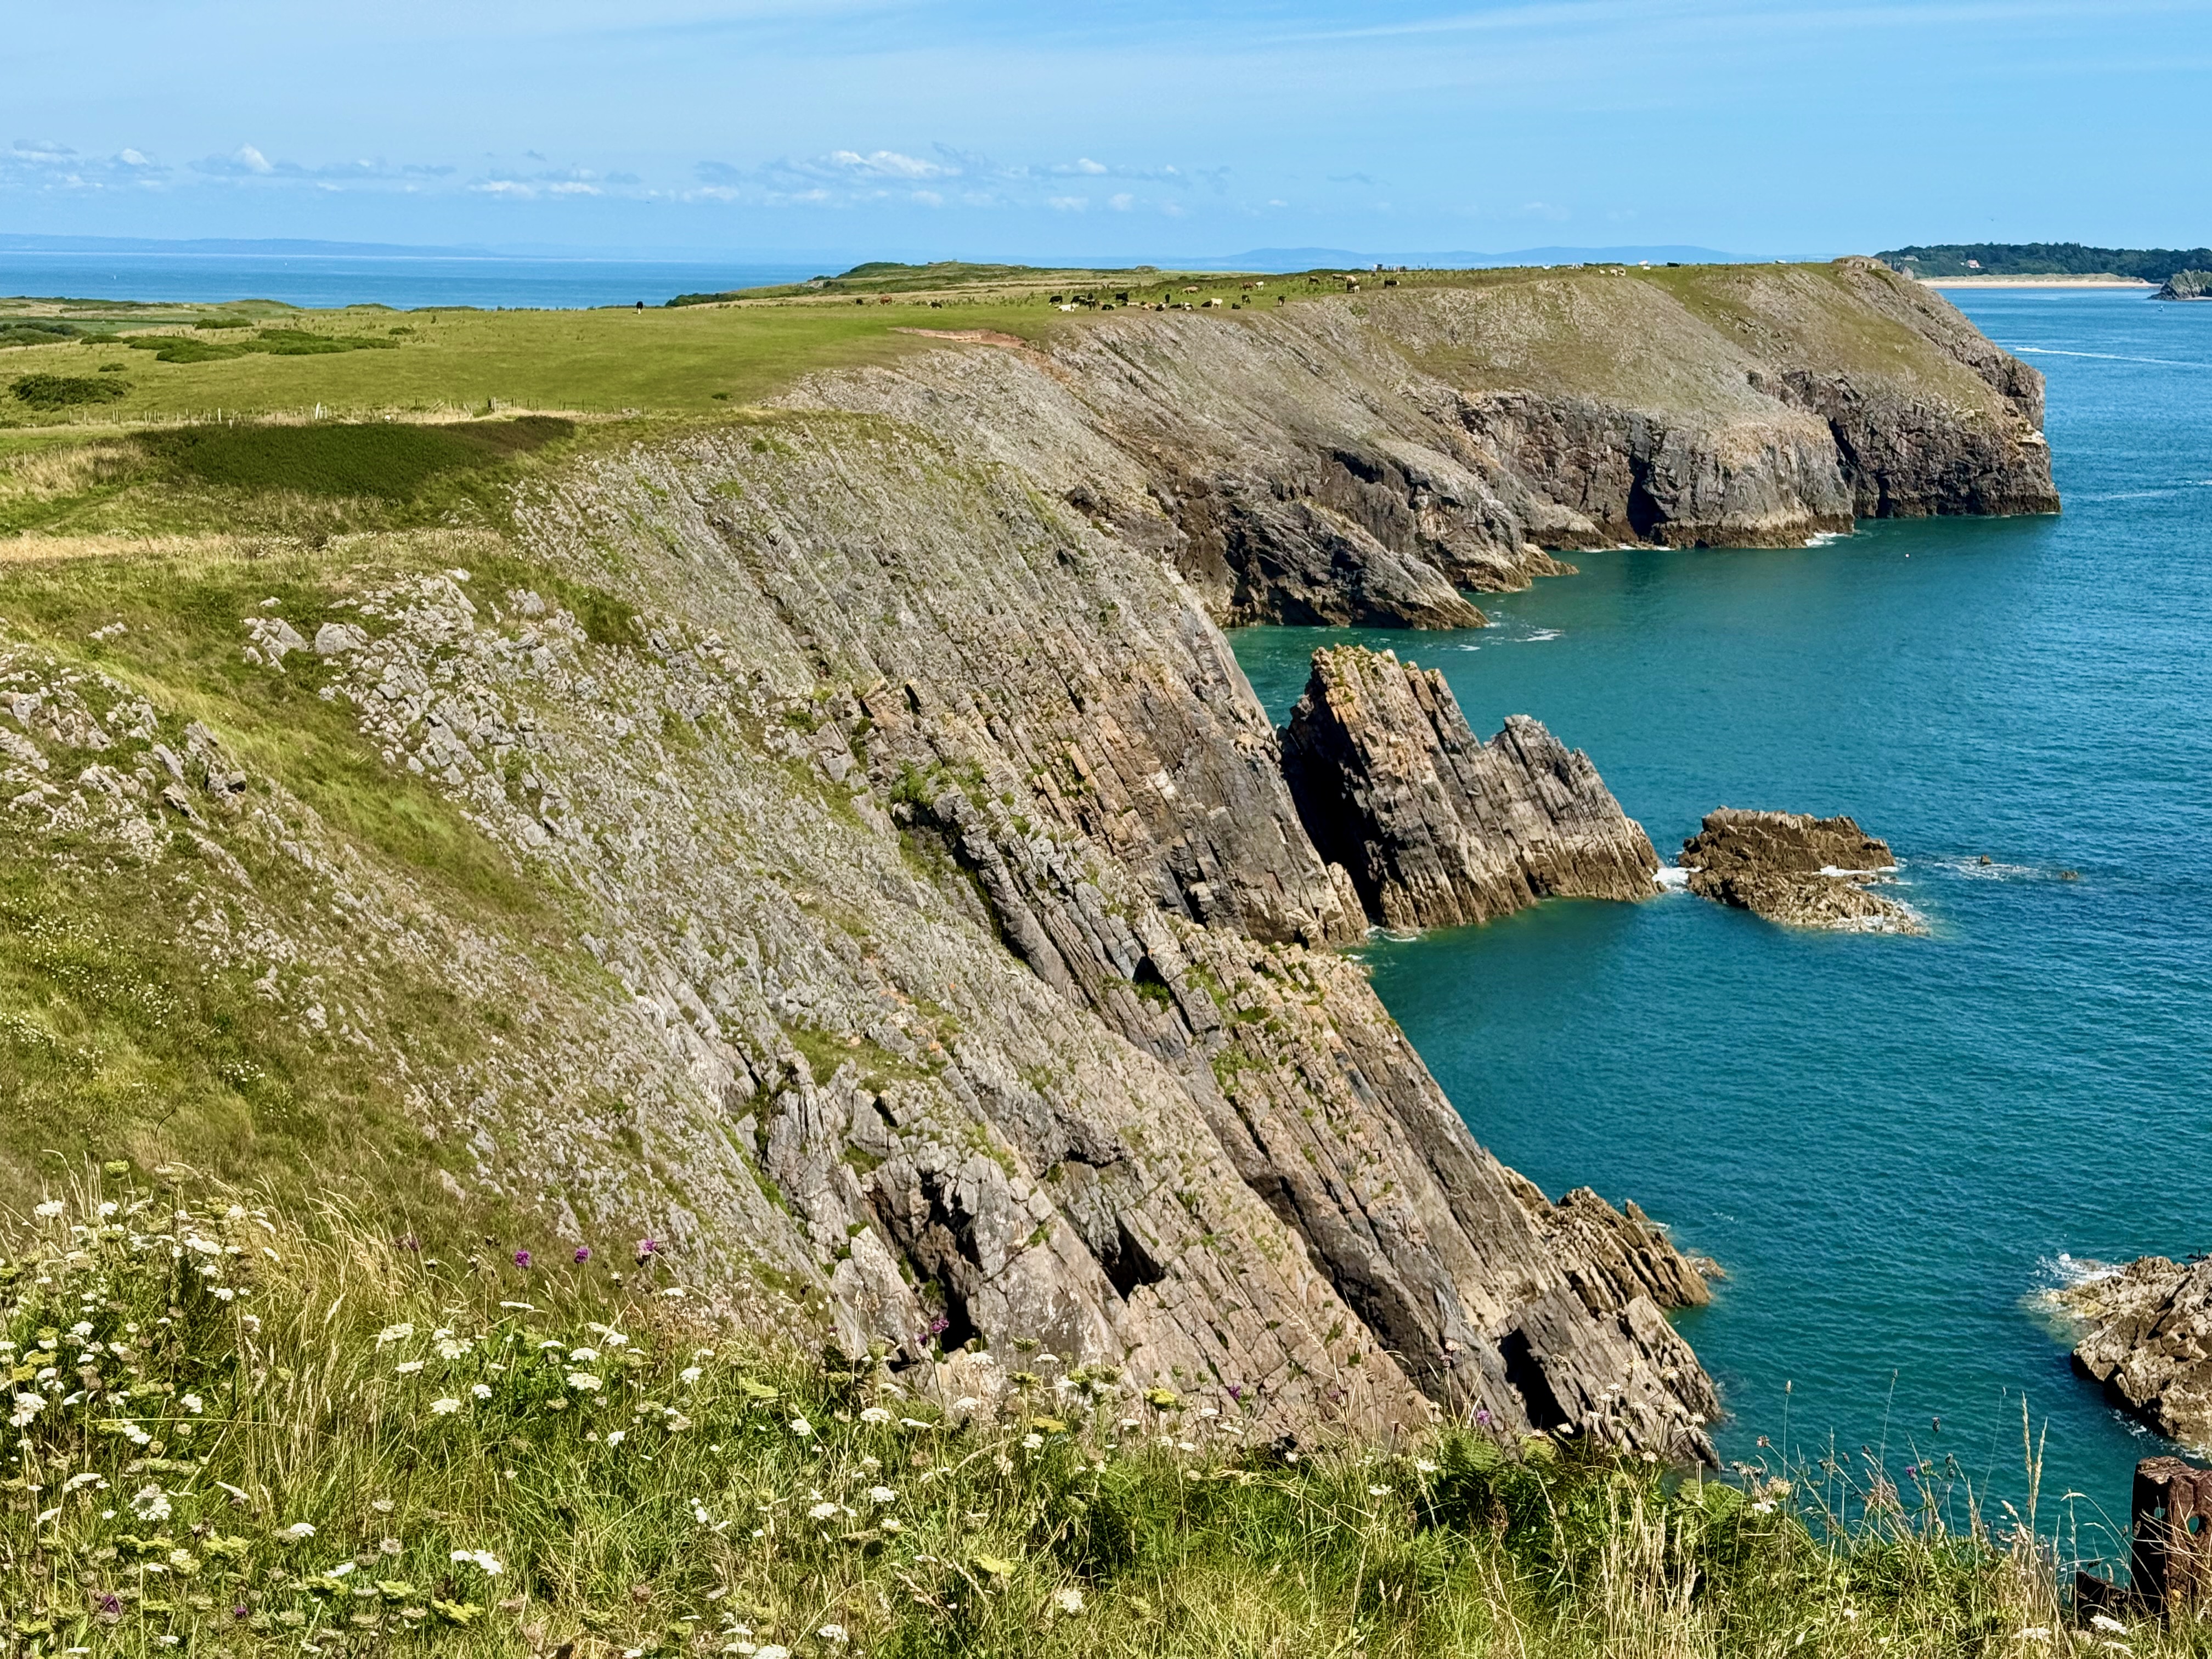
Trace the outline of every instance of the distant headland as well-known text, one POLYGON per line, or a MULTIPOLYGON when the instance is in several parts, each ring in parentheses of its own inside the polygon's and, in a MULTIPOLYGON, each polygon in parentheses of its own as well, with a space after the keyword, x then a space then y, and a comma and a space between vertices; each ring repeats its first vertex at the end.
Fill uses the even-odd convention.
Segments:
POLYGON ((1911 246, 1880 252, 1875 257, 1901 273, 1926 281, 1963 283, 2034 280, 2038 284, 2077 283, 2162 284, 2179 270, 2212 269, 2212 249, 2124 249, 2092 246, 2077 243, 1911 246))

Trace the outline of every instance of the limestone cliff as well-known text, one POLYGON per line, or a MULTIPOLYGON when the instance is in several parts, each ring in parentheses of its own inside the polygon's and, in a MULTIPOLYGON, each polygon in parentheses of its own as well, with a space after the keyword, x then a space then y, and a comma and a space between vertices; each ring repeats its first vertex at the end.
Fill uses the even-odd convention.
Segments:
POLYGON ((1510 590, 1562 568, 1550 551, 1639 541, 1673 545, 1790 545, 1867 516, 2054 511, 2039 373, 1992 345, 1941 297, 1869 260, 1826 266, 1717 267, 1686 272, 1512 271, 1466 283, 1313 301, 1261 314, 1113 313, 1036 349, 979 343, 926 374, 848 377, 803 392, 793 402, 870 410, 950 434, 960 453, 1018 465, 1047 495, 1108 533, 1170 558, 1216 621, 1458 627, 1480 618, 1462 590, 1510 590))
POLYGON ((1283 735, 1285 769, 1307 831, 1323 856, 1347 870, 1370 914, 1385 927, 1402 930, 1480 922, 1554 896, 1637 899, 1652 895, 1658 860, 1641 828, 1626 817, 1585 755, 1568 751, 1536 720, 1515 715, 1487 744, 1474 737, 1441 673, 1400 664, 1394 654, 1346 647, 1316 652, 1310 681, 1283 735))
MULTIPOLYGON (((1480 915, 1543 891, 1631 890, 1650 854, 1592 775, 1529 725, 1479 745, 1435 680, 1358 658, 1363 715, 1325 684, 1297 742, 1305 789, 1329 766, 1376 808, 1353 873, 1317 848, 1285 777, 1283 750, 1218 626, 1253 617, 1454 623, 1475 616, 1461 588, 1512 586, 1556 567, 1544 550, 1614 538, 1793 538, 1850 513, 1862 477, 1892 510, 2041 499, 2031 374, 1863 273, 1796 269, 1665 281, 1566 272, 1225 315, 1114 313, 1032 348, 978 341, 803 383, 777 407, 594 447, 521 489, 509 527, 342 538, 239 565, 220 660, 172 696, 180 648, 98 615, 0 605, 0 793, 9 834, 97 908, 131 911, 209 977, 236 981, 306 1054, 404 1115, 303 1126, 249 1054, 224 1058, 225 1137, 372 1137, 374 1158, 481 1212, 581 1243, 636 1228, 696 1284, 855 1350, 878 1343, 916 1386, 982 1393, 963 1343, 1012 1344, 1223 1402, 1263 1430, 1384 1429, 1449 1408, 1699 1456, 1713 1389, 1662 1313, 1703 1290, 1660 1230, 1581 1193, 1555 1205, 1482 1149, 1337 945, 1361 934, 1369 903, 1413 921, 1480 915), (1791 365, 1845 374, 1898 442, 1847 469, 1820 397, 1752 386, 1791 365), (310 806, 286 721, 309 721, 347 784, 310 806)), ((176 1139, 135 1081, 72 1131, 155 1162, 176 1139)))

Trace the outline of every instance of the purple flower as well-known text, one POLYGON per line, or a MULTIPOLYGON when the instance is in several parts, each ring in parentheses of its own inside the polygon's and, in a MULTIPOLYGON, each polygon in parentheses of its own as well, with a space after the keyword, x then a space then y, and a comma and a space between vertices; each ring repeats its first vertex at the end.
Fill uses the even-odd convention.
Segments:
POLYGON ((518 1267, 526 1269, 532 1265, 532 1255, 528 1249, 518 1249, 514 1255, 514 1261, 518 1267))
POLYGON ((234 1606, 233 1611, 234 1619, 244 1620, 249 1617, 249 1607, 243 1604, 238 1604, 234 1606))
POLYGON ((949 1319, 942 1316, 937 1316, 931 1319, 927 1328, 928 1334, 932 1337, 941 1335, 949 1327, 949 1319))
POLYGON ((1475 1413, 1475 1419, 1480 1425, 1489 1426, 1492 1422, 1492 1416, 1486 1408, 1479 1408, 1475 1413))
POLYGON ((592 1251, 588 1246, 579 1246, 574 1252, 574 1261, 580 1265, 586 1262, 592 1258, 592 1251))
POLYGON ((419 1238, 410 1232, 402 1242, 402 1248, 411 1252, 419 1252, 421 1246, 419 1238))
POLYGON ((660 1247, 658 1240, 650 1237, 639 1240, 637 1243, 637 1253, 641 1261, 658 1254, 660 1247))
POLYGON ((1242 1385, 1229 1385, 1227 1392, 1232 1401, 1241 1402, 1243 1393, 1242 1385))

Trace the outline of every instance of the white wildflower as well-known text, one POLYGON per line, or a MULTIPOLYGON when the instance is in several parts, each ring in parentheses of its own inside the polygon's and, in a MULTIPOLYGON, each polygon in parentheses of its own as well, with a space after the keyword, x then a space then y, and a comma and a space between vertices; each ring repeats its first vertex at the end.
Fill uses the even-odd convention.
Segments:
POLYGON ((133 1495, 130 1501, 130 1507, 134 1516, 141 1521, 161 1521, 171 1517, 172 1507, 167 1494, 157 1485, 149 1484, 133 1495))
POLYGON ((880 1485, 870 1487, 867 1495, 871 1501, 878 1504, 887 1504, 896 1500, 897 1495, 895 1490, 880 1485))
POLYGON ((79 1343, 82 1343, 91 1337, 94 1328, 89 1321, 81 1321, 70 1328, 67 1334, 79 1343))
POLYGON ((483 1382, 478 1382, 471 1386, 470 1392, 472 1397, 479 1401, 489 1400, 493 1395, 493 1390, 489 1385, 483 1382))
POLYGON ((2115 1634, 2126 1634, 2127 1627, 2123 1622, 2100 1612, 2093 1615, 2090 1622, 2093 1628, 2115 1634))
POLYGON ((325 1570, 322 1577, 332 1579, 341 1579, 352 1574, 356 1569, 356 1563, 349 1559, 339 1563, 325 1570))
POLYGON ((34 1214, 40 1218, 50 1219, 58 1217, 64 1212, 65 1205, 59 1200, 47 1200, 35 1206, 34 1214))
POLYGON ((927 1421, 903 1416, 900 1420, 903 1427, 917 1430, 925 1430, 934 1426, 927 1421))
POLYGON ((872 1406, 863 1409, 859 1414, 859 1420, 864 1424, 873 1425, 882 1425, 892 1421, 892 1413, 887 1409, 879 1406, 872 1406))
POLYGON ((1367 1489, 1369 1495, 1377 1497, 1389 1495, 1394 1489, 1389 1485, 1371 1485, 1367 1489))
POLYGON ((379 1333, 375 1341, 379 1347, 410 1339, 415 1334, 415 1328, 411 1323, 400 1323, 386 1327, 379 1333))
POLYGON ((1760 1514, 1771 1514, 1774 1512, 1775 1506, 1771 1502, 1762 1500, 1753 1504, 1751 1507, 1753 1512, 1760 1514))
POLYGON ((959 1412, 971 1412, 979 1408, 982 1401, 973 1396, 962 1396, 955 1401, 953 1409, 959 1412))
POLYGON ((1044 1443, 1042 1436, 1034 1431, 1024 1436, 1021 1443, 1022 1446, 1025 1450, 1035 1451, 1042 1449, 1044 1443))
POLYGON ((2045 1642, 2051 1639, 2051 1632, 2048 1626, 2026 1626, 2015 1633, 2014 1640, 2045 1642))
MULTIPOLYGON (((137 1447, 143 1447, 150 1443, 152 1437, 147 1431, 135 1422, 125 1422, 118 1431, 125 1438, 137 1447)), ((19 1395, 19 1405, 21 1399, 19 1395)))
POLYGON ((188 1393, 179 1397, 179 1403, 190 1413, 195 1415, 202 1414, 204 1410, 204 1403, 203 1398, 197 1394, 188 1393))
POLYGON ((598 1351, 589 1347, 579 1347, 570 1352, 568 1358, 572 1364, 585 1364, 594 1363, 600 1358, 598 1351))
POLYGON ((849 1639, 848 1632, 842 1626, 834 1623, 829 1623, 820 1627, 817 1634, 823 1640, 836 1644, 844 1644, 849 1639))
POLYGON ((606 1434, 605 1444, 611 1448, 621 1443, 626 1439, 626 1431, 616 1430, 606 1434))
POLYGON ((96 1490, 105 1490, 108 1482, 97 1472, 85 1472, 70 1476, 63 1485, 60 1490, 64 1495, 88 1487, 96 1490))
POLYGON ((566 1376, 565 1381, 570 1389, 581 1392, 596 1392, 603 1387, 602 1380, 595 1375, 580 1370, 569 1372, 566 1376))
POLYGON ((791 1659, 789 1650, 779 1644, 769 1644, 757 1647, 752 1659, 791 1659))
POLYGON ((275 1536, 281 1541, 287 1544, 298 1544, 313 1537, 316 1530, 313 1524, 301 1520, 278 1530, 275 1536))
POLYGON ((502 1564, 494 1556, 486 1551, 456 1550, 450 1553, 449 1559, 457 1564, 472 1565, 489 1576, 500 1576, 504 1571, 502 1564))
POLYGON ((440 1333, 435 1340, 435 1351, 441 1358, 449 1361, 459 1359, 470 1352, 471 1345, 447 1333, 440 1333))
POLYGON ((804 1438, 811 1436, 814 1431, 811 1424, 804 1417, 796 1417, 790 1421, 788 1427, 797 1437, 804 1438))
POLYGON ((432 1414, 441 1416, 450 1415, 460 1411, 461 1403, 457 1398, 445 1397, 432 1401, 429 1408, 432 1414))
POLYGON ((27 1427, 44 1408, 46 1401, 40 1395, 19 1391, 13 1397, 13 1408, 9 1419, 12 1425, 20 1428, 27 1427))
POLYGON ((395 1368, 397 1374, 403 1376, 413 1375, 422 1370, 426 1362, 420 1360, 411 1360, 399 1363, 395 1368))
POLYGON ((678 1375, 680 1382, 687 1386, 695 1385, 703 1374, 701 1367, 694 1365, 684 1368, 678 1375))
POLYGON ((808 1512, 809 1518, 818 1522, 833 1519, 840 1514, 840 1506, 835 1503, 826 1501, 811 1505, 808 1512))
POLYGON ((1084 1607, 1084 1596, 1080 1589, 1073 1586, 1066 1586, 1054 1590, 1053 1600, 1059 1611, 1065 1614, 1080 1613, 1084 1607))

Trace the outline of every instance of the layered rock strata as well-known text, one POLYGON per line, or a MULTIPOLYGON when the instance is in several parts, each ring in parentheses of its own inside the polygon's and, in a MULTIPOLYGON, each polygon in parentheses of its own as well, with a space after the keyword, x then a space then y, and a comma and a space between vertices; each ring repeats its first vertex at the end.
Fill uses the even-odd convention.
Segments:
POLYGON ((2212 1261, 2200 1259, 2183 1265, 2159 1256, 2132 1261, 2116 1273, 2061 1290, 2054 1299, 2089 1327, 2073 1351, 2073 1364, 2085 1376, 2102 1384, 2113 1397, 2166 1436, 2199 1449, 2212 1448, 2212 1261))
POLYGON ((1514 715, 1488 744, 1474 736, 1442 675, 1356 646, 1316 651, 1310 682, 1282 735, 1284 768, 1304 828, 1322 857, 1346 870, 1369 915, 1387 927, 1402 930, 1480 922, 1554 896, 1635 899, 1652 895, 1658 860, 1641 827, 1626 816, 1585 755, 1566 750, 1535 720, 1514 715))
MULTIPOLYGON (((1863 479, 1893 511, 2042 499, 2033 376, 1940 313, 1842 267, 1651 279, 1571 272, 1226 316, 1115 313, 1035 346, 955 341, 890 367, 814 378, 774 409, 576 458, 524 489, 508 532, 349 540, 237 636, 246 669, 318 695, 420 805, 512 876, 515 905, 460 903, 404 849, 327 823, 245 757, 283 751, 84 663, 81 643, 0 635, 0 792, 11 836, 94 883, 127 866, 211 971, 235 976, 315 1050, 386 1079, 448 1191, 582 1243, 632 1228, 665 1240, 672 1270, 856 1352, 877 1344, 914 1385, 981 1395, 979 1355, 1010 1344, 1209 1401, 1251 1431, 1389 1431, 1447 1409, 1702 1456, 1713 1388, 1663 1316, 1703 1288, 1661 1231, 1581 1193, 1556 1206, 1490 1157, 1336 945, 1364 932, 1370 896, 1309 834, 1273 730, 1216 624, 1249 618, 1466 623, 1464 589, 1515 586, 1558 567, 1545 550, 1616 538, 1795 538, 1852 510, 1863 479), (1842 376, 1895 444, 1845 465, 1821 376, 1842 376), (426 1045, 420 1009, 467 1039, 426 1045)), ((1349 719, 1328 684, 1298 742, 1376 803, 1367 881, 1417 924, 1559 890, 1625 890, 1650 859, 1584 766, 1528 726, 1479 745, 1436 682, 1355 658, 1366 712, 1349 719)))
POLYGON ((1723 808, 1705 816, 1699 833, 1685 842, 1679 860, 1691 891, 1721 903, 1746 909, 1782 925, 1849 932, 1923 933, 1926 925, 1911 908, 1870 890, 1895 866, 1888 844, 1866 834, 1847 816, 1817 820, 1808 815, 1723 808))
POLYGON ((2162 301, 2187 301, 2212 300, 2212 271, 2189 270, 2172 273, 2152 297, 2162 301))

